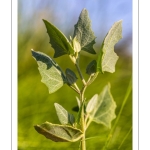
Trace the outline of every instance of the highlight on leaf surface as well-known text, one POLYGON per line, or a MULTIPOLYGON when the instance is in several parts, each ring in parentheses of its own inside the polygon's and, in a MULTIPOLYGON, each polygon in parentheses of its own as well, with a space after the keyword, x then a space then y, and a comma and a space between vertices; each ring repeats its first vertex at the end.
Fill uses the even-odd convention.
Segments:
POLYGON ((78 129, 71 126, 66 125, 62 125, 54 124, 47 122, 44 123, 40 125, 35 125, 34 127, 37 132, 43 135, 47 138, 53 141, 58 142, 75 142, 82 138, 83 134, 81 130, 78 129))
POLYGON ((114 51, 114 47, 117 42, 122 38, 122 20, 120 21, 114 23, 114 24, 109 31, 104 40, 100 49, 100 51, 97 61, 97 71, 99 71, 103 73, 104 73, 104 71, 110 72, 111 73, 115 72, 115 66, 118 59, 118 57, 116 53, 114 51))
POLYGON ((38 67, 40 73, 42 78, 41 82, 43 82, 48 88, 50 94, 55 92, 60 88, 62 87, 65 82, 66 84, 66 78, 61 69, 55 61, 50 58, 50 57, 45 54, 41 52, 37 52, 33 50, 31 50, 33 58, 37 61, 38 67))
POLYGON ((59 104, 55 103, 54 104, 56 111, 58 117, 61 124, 69 124, 73 125, 75 123, 75 119, 73 115, 71 114, 59 104))
POLYGON ((86 107, 86 112, 89 113, 93 112, 97 104, 98 96, 98 94, 95 94, 89 101, 86 107))
POLYGON ((79 42, 81 46, 81 50, 83 50, 87 52, 92 54, 96 54, 95 49, 94 51, 93 46, 95 43, 95 38, 96 38, 93 31, 92 32, 91 25, 91 21, 88 15, 88 11, 85 9, 83 9, 79 17, 77 24, 75 26, 73 38, 77 37, 76 38, 78 42, 79 42))
POLYGON ((45 26, 46 26, 47 32, 50 38, 50 43, 52 47, 53 47, 55 52, 54 57, 54 58, 59 57, 65 54, 68 54, 69 55, 74 53, 74 51, 70 43, 69 42, 69 41, 63 33, 53 25, 47 21, 43 19, 45 26))
POLYGON ((110 84, 108 84, 108 86, 107 84, 99 95, 97 99, 96 95, 92 98, 88 105, 93 102, 93 106, 89 107, 89 110, 87 107, 87 109, 89 113, 90 117, 92 120, 93 121, 99 124, 102 124, 109 128, 111 128, 111 121, 116 118, 115 112, 116 106, 116 104, 114 100, 110 91, 110 84))

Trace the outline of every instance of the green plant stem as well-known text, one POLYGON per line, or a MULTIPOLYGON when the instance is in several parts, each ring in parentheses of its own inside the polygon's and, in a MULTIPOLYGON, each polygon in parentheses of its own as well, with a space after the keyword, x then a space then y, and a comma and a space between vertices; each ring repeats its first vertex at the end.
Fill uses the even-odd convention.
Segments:
POLYGON ((87 85, 90 85, 97 77, 99 73, 100 72, 96 72, 95 74, 90 76, 87 82, 87 85))
POLYGON ((123 102, 121 106, 121 108, 115 122, 112 128, 111 129, 107 139, 104 146, 102 150, 106 150, 106 149, 108 146, 110 142, 111 136, 112 138, 112 134, 114 131, 120 118, 121 114, 126 103, 132 89, 132 79, 130 79, 130 80, 125 96, 123 102))
POLYGON ((80 90, 79 90, 75 87, 71 85, 67 85, 70 87, 76 92, 79 94, 80 94, 80 90))
POLYGON ((85 102, 84 95, 86 88, 86 87, 85 85, 81 91, 80 98, 80 99, 82 103, 82 107, 81 116, 81 129, 83 133, 83 136, 81 142, 81 150, 86 150, 86 146, 85 135, 86 128, 85 121, 84 106, 84 100, 85 102))
POLYGON ((83 83, 83 85, 86 85, 86 83, 83 77, 79 67, 77 63, 75 63, 75 65, 79 74, 80 77, 83 83))

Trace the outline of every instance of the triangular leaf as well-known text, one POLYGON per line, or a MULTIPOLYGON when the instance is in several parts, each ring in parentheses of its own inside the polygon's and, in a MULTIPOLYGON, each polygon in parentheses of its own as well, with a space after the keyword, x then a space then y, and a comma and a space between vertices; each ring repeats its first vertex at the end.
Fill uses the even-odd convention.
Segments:
POLYGON ((32 55, 37 62, 39 71, 42 77, 41 83, 42 82, 48 87, 50 95, 52 93, 53 93, 63 86, 63 85, 66 81, 66 77, 65 76, 61 70, 61 69, 58 65, 58 64, 54 62, 55 61, 50 58, 50 57, 43 53, 34 51, 32 49, 32 55))
POLYGON ((92 54, 96 54, 96 53, 93 48, 93 46, 95 43, 95 38, 96 38, 93 31, 92 32, 91 25, 91 21, 88 15, 88 11, 85 9, 83 9, 79 17, 77 24, 76 23, 73 37, 77 37, 76 38, 80 44, 81 45, 81 49, 87 52, 92 54))
POLYGON ((110 29, 103 42, 100 50, 99 56, 97 62, 97 71, 101 71, 103 73, 105 71, 112 73, 115 72, 115 66, 118 59, 118 57, 116 53, 114 51, 114 47, 117 42, 122 38, 122 21, 119 21, 115 23, 114 24, 111 29, 110 29))
POLYGON ((54 58, 61 56, 65 54, 68 54, 69 55, 74 53, 74 51, 71 45, 65 35, 58 29, 53 25, 47 21, 45 20, 43 20, 47 29, 47 32, 50 38, 50 42, 55 51, 54 58))
POLYGON ((95 94, 89 101, 86 107, 86 111, 87 113, 91 113, 95 108, 97 103, 98 98, 98 94, 95 94))
POLYGON ((35 125, 34 127, 37 132, 43 135, 47 138, 53 140, 51 141, 60 142, 75 142, 79 140, 83 135, 82 131, 76 128, 70 126, 64 125, 53 124, 48 122, 46 122, 40 125, 35 125))
POLYGON ((97 123, 102 124, 110 128, 111 128, 111 121, 115 118, 116 118, 115 112, 116 106, 116 105, 115 101, 114 101, 110 91, 110 85, 108 84, 109 85, 105 86, 103 90, 98 97, 96 105, 94 105, 95 107, 90 113, 90 117, 92 120, 93 121, 97 123))
POLYGON ((69 124, 73 125, 75 123, 75 119, 73 115, 71 114, 65 109, 60 105, 56 103, 54 104, 55 106, 56 112, 58 117, 61 124, 69 124))

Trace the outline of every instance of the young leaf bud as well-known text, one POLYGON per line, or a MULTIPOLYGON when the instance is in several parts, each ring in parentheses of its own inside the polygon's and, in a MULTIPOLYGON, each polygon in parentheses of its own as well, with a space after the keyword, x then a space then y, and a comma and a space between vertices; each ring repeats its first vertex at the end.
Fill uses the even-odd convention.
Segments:
POLYGON ((73 45, 74 51, 78 53, 79 52, 81 51, 81 46, 76 37, 73 39, 73 45))

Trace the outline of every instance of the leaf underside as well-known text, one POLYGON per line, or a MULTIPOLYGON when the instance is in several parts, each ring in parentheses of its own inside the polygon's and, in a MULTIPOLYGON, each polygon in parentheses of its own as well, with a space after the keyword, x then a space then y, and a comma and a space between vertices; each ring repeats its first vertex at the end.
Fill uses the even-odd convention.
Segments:
POLYGON ((83 135, 82 131, 76 128, 70 127, 72 126, 62 125, 54 124, 47 122, 44 123, 40 125, 35 125, 34 127, 37 132, 43 135, 47 138, 53 141, 58 142, 75 142, 79 140, 83 135))
POLYGON ((75 119, 73 115, 71 114, 65 109, 60 105, 56 103, 54 104, 55 106, 56 112, 58 117, 61 124, 69 124, 73 125, 75 121, 75 119))
POLYGON ((69 55, 74 53, 74 51, 68 40, 64 34, 58 29, 53 25, 47 21, 43 19, 44 22, 47 29, 47 32, 50 38, 50 43, 52 47, 53 47, 55 52, 54 54, 54 58, 59 57, 65 54, 68 54, 69 55))
POLYGON ((97 102, 94 109, 93 110, 90 114, 90 118, 93 119, 91 120, 99 124, 102 124, 109 128, 111 128, 111 121, 116 118, 115 112, 116 106, 116 105, 115 101, 114 101, 110 91, 110 85, 108 84, 109 85, 105 86, 103 90, 98 97, 97 102))
POLYGON ((117 42, 122 38, 122 21, 118 21, 117 23, 116 21, 109 31, 104 40, 101 47, 100 52, 97 63, 98 64, 97 67, 97 71, 101 71, 103 73, 105 71, 112 73, 115 72, 115 66, 118 59, 118 57, 116 53, 114 51, 114 47, 117 42))
POLYGON ((50 95, 52 93, 53 93, 63 86, 63 85, 66 81, 65 77, 63 73, 57 63, 53 62, 55 61, 50 58, 50 57, 43 53, 34 51, 32 49, 32 55, 37 62, 39 71, 41 75, 42 79, 41 82, 42 82, 48 87, 50 95))
POLYGON ((95 43, 95 38, 96 38, 93 31, 92 32, 91 25, 91 21, 88 15, 88 11, 85 9, 83 9, 79 17, 77 24, 75 26, 74 33, 73 37, 75 38, 76 36, 76 38, 79 42, 81 46, 81 50, 83 50, 87 52, 92 54, 96 54, 96 53, 93 48, 93 46, 95 43))

